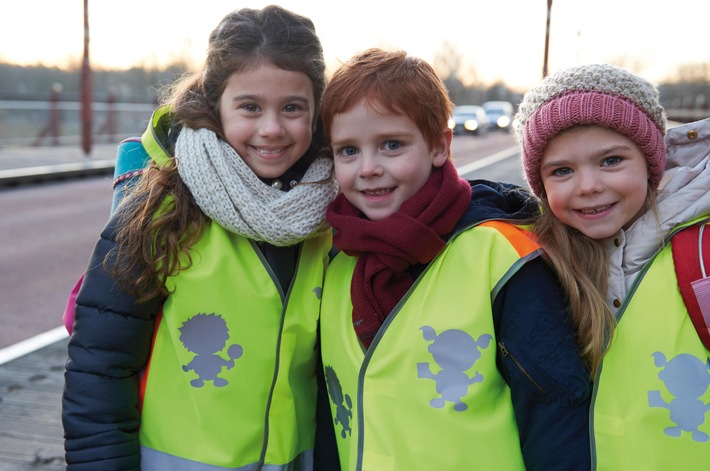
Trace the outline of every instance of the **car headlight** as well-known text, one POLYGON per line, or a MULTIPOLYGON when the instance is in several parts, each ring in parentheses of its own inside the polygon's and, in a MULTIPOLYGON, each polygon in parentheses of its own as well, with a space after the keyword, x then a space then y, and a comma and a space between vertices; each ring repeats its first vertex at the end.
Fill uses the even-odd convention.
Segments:
POLYGON ((475 120, 471 119, 464 121, 464 128, 469 131, 475 131, 478 127, 478 122, 475 120))
POLYGON ((497 123, 498 127, 503 128, 505 128, 509 126, 511 119, 507 116, 502 116, 497 119, 497 123))
POLYGON ((449 118, 447 123, 449 128, 449 129, 453 130, 455 127, 455 122, 453 118, 449 118))

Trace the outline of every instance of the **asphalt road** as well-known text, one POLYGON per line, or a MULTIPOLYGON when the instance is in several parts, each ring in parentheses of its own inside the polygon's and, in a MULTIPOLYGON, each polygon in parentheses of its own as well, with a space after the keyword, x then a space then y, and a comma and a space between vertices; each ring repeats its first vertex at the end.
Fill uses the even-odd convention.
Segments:
MULTIPOLYGON (((4 188, 0 189, 0 326, 0 350, 21 341, 61 326, 61 318, 69 292, 85 269, 91 251, 109 215, 112 193, 110 177, 100 176, 4 188)), ((454 136, 452 150, 457 167, 476 166, 474 162, 497 155, 516 144, 511 135, 499 132, 492 132, 485 136, 454 136)), ((469 178, 484 178, 521 184, 518 158, 511 158, 492 165, 476 169, 465 176, 469 178)))
POLYGON ((457 167, 464 177, 470 179, 485 179, 497 181, 503 181, 520 185, 524 185, 521 169, 517 155, 517 144, 512 134, 501 132, 491 132, 482 137, 474 136, 455 136, 452 143, 452 155, 457 167), (508 157, 515 151, 515 156, 503 159, 503 157, 508 157))
POLYGON ((89 255, 109 215, 112 194, 111 179, 106 177, 92 177, 54 183, 48 183, 4 189, 0 193, 0 331, 0 349, 60 325, 61 317, 69 292, 86 267, 89 255))

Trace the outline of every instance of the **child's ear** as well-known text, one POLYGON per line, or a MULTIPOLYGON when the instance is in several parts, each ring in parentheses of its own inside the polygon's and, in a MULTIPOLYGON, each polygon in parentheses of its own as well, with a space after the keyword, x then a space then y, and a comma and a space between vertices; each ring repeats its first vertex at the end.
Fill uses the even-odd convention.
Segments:
POLYGON ((450 156, 450 150, 452 139, 453 131, 448 127, 443 130, 441 135, 437 143, 434 148, 433 167, 440 167, 444 165, 450 156))

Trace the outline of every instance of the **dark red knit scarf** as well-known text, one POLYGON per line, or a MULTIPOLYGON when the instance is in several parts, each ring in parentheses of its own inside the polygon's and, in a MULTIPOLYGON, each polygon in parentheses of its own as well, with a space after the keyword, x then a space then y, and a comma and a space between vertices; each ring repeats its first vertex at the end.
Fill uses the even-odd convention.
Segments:
POLYGON ((460 178, 452 162, 448 161, 442 168, 435 168, 425 185, 411 198, 402 204, 398 212, 378 221, 371 221, 341 194, 329 205, 326 218, 336 231, 333 243, 348 255, 358 256, 351 284, 351 295, 353 306, 353 324, 356 332, 363 345, 368 348, 384 320, 412 285, 415 280, 407 270, 414 264, 428 264, 445 246, 442 236, 450 233, 469 207, 471 196, 471 188, 468 182, 460 178))

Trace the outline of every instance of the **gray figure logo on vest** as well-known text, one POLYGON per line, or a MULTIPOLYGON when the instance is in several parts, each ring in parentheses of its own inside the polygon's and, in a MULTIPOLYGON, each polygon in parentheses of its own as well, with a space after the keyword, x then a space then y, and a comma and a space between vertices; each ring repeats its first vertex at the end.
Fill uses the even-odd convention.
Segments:
POLYGON ((222 387, 227 385, 228 381, 219 375, 225 367, 229 370, 234 367, 236 359, 240 358, 244 352, 240 344, 232 344, 227 350, 227 360, 219 354, 225 347, 230 337, 226 322, 221 315, 200 313, 186 320, 179 329, 180 333, 179 339, 187 350, 196 355, 187 365, 181 366, 184 372, 192 371, 199 377, 190 381, 191 386, 198 388, 203 387, 206 381, 211 381, 215 387, 222 387))
POLYGON ((703 402, 702 398, 710 385, 710 358, 703 361, 692 355, 686 354, 681 354, 668 361, 662 352, 655 352, 653 356, 655 365, 663 368, 658 374, 667 391, 675 397, 668 403, 663 398, 660 390, 648 391, 649 407, 664 408, 670 410, 670 420, 676 425, 665 428, 664 433, 671 437, 681 437, 683 432, 690 432, 693 440, 697 442, 706 442, 710 439, 709 435, 698 428, 705 423, 706 414, 710 409, 710 405, 703 402))
POLYGON ((425 340, 434 342, 427 348, 435 362, 442 369, 434 375, 428 362, 417 363, 417 374, 419 379, 434 379, 436 386, 436 391, 440 396, 431 400, 430 405, 435 408, 443 408, 447 401, 454 403, 454 411, 465 411, 469 406, 460 400, 468 393, 468 388, 475 383, 482 383, 484 378, 477 370, 471 378, 466 372, 483 356, 480 350, 488 347, 493 337, 489 334, 482 334, 477 341, 465 331, 455 329, 447 330, 438 335, 432 327, 424 325, 421 329, 425 340))
POLYGON ((331 401, 335 407, 334 422, 334 426, 340 424, 342 428, 340 434, 343 439, 352 433, 350 423, 353 415, 352 410, 352 401, 349 395, 343 393, 341 384, 334 369, 330 366, 325 366, 325 376, 327 387, 331 401))

